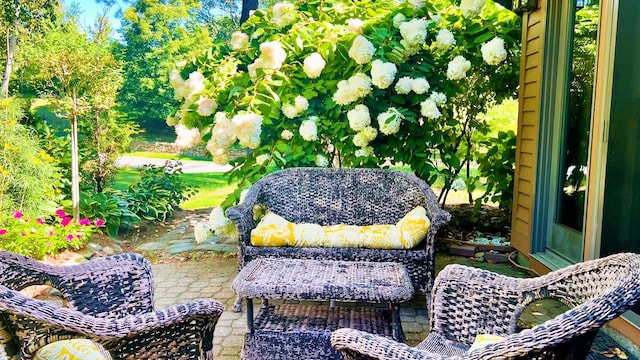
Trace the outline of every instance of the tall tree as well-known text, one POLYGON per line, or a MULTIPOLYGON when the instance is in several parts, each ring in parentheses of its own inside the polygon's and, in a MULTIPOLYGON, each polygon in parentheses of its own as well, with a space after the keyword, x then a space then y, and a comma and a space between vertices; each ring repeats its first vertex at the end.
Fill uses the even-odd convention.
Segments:
POLYGON ((63 115, 70 121, 71 129, 72 177, 72 202, 74 218, 79 219, 79 202, 80 198, 79 183, 78 122, 84 114, 93 113, 99 114, 114 106, 114 100, 122 79, 120 64, 112 54, 110 45, 99 37, 92 40, 78 30, 74 22, 68 22, 44 34, 38 41, 31 44, 27 50, 29 57, 37 60, 30 63, 25 70, 43 94, 53 99, 63 115))
POLYGON ((121 33, 124 43, 122 50, 122 60, 126 63, 124 84, 118 98, 123 110, 126 114, 144 127, 148 131, 160 128, 172 132, 164 123, 174 99, 169 84, 169 75, 176 62, 187 59, 211 46, 212 41, 209 33, 204 26, 196 21, 196 11, 200 5, 199 0, 137 0, 123 14, 121 33))
POLYGON ((0 7, 0 25, 6 37, 6 61, 1 90, 4 97, 8 97, 10 79, 13 69, 15 52, 20 33, 27 33, 43 25, 47 20, 51 20, 55 18, 55 11, 58 1, 54 0, 2 0, 0 7))

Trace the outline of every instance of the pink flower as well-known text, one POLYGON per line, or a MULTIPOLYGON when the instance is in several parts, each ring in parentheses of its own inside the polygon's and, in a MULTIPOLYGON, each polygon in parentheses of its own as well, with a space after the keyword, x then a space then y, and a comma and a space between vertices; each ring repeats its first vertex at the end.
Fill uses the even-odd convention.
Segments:
POLYGON ((27 235, 27 234, 23 232, 22 234, 21 232, 21 236, 24 237, 27 235))
POLYGON ((38 217, 37 219, 36 217, 36 222, 37 222, 42 225, 44 225, 44 220, 42 218, 38 217))
POLYGON ((71 242, 73 239, 73 235, 71 234, 69 234, 66 236, 66 240, 69 242, 71 242))
POLYGON ((61 218, 65 218, 67 216, 64 210, 62 209, 58 209, 55 213, 57 216, 61 218))
POLYGON ((91 220, 87 218, 85 218, 80 220, 79 219, 79 224, 84 226, 91 225, 91 220))
POLYGON ((7 233, 7 230, 5 229, 0 229, 0 235, 3 235, 7 233))
POLYGON ((76 234, 76 238, 79 239, 81 239, 82 235, 80 234, 76 234))
POLYGON ((53 236, 56 234, 52 231, 49 231, 48 234, 48 236, 53 236))
POLYGON ((20 211, 15 211, 14 214, 13 218, 14 217, 16 219, 21 219, 23 217, 23 213, 19 212, 20 211))
POLYGON ((65 216, 61 221, 61 225, 65 227, 71 222, 72 218, 68 216, 65 216))
POLYGON ((96 219, 95 221, 95 225, 99 227, 100 227, 104 226, 105 222, 104 220, 100 219, 96 219))

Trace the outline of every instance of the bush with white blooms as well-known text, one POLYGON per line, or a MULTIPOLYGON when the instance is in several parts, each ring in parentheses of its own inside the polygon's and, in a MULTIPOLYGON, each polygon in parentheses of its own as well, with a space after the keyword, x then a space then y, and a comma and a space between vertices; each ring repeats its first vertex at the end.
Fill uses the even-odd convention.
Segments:
POLYGON ((227 41, 218 43, 206 53, 176 67, 171 77, 177 101, 167 123, 174 125, 182 142, 205 142, 215 162, 232 163, 231 179, 239 183, 238 191, 222 205, 227 207, 238 200, 240 192, 265 174, 281 168, 302 166, 375 167, 390 163, 408 164, 419 177, 431 182, 441 175, 448 186, 456 179, 463 165, 475 153, 468 150, 470 133, 487 127, 477 116, 491 105, 517 93, 520 38, 520 18, 489 0, 435 0, 431 1, 361 0, 311 0, 279 3, 270 8, 257 10, 227 41), (237 143, 248 150, 246 156, 230 160, 229 149, 237 143))

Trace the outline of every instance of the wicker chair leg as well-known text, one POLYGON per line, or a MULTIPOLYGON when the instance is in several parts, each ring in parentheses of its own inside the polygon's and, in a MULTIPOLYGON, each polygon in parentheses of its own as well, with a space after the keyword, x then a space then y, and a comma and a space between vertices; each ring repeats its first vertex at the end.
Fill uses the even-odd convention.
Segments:
POLYGON ((242 312, 242 306, 243 298, 239 296, 238 296, 234 304, 233 309, 234 312, 242 312))

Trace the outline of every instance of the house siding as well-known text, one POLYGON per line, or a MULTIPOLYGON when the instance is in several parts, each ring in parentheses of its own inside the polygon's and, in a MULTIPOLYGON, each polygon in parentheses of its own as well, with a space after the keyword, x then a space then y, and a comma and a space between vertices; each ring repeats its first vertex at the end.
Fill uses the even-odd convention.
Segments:
POLYGON ((511 243, 521 254, 528 256, 531 249, 531 231, 535 173, 538 138, 538 126, 540 114, 541 80, 542 71, 544 22, 545 15, 542 9, 546 8, 545 0, 540 0, 538 10, 523 15, 522 23, 523 27, 519 104, 516 147, 516 167, 515 174, 511 243))

